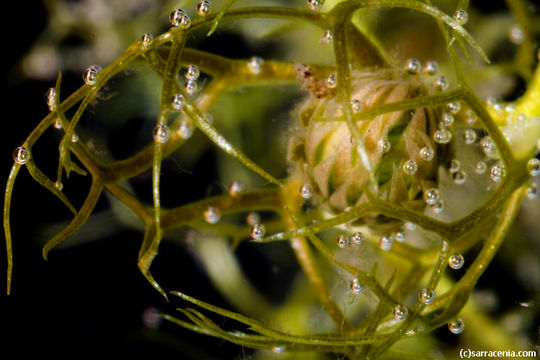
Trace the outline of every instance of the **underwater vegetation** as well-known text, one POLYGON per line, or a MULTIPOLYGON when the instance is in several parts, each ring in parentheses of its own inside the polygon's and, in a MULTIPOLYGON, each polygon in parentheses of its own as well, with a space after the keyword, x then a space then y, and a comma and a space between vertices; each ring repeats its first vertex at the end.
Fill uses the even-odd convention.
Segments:
POLYGON ((46 3, 50 22, 19 64, 23 75, 47 83, 42 120, 19 119, 32 129, 13 151, 13 164, 6 182, 3 219, 7 258, 6 292, 15 296, 21 284, 17 277, 20 242, 45 239, 41 254, 50 267, 59 253, 75 262, 87 252, 89 266, 84 279, 100 274, 92 289, 93 297, 108 298, 108 291, 123 284, 108 284, 109 275, 130 264, 138 266, 137 285, 153 292, 153 307, 142 313, 145 329, 140 338, 172 349, 189 358, 355 359, 458 358, 461 350, 502 351, 507 358, 520 351, 533 358, 538 350, 540 287, 540 65, 540 8, 528 1, 496 2, 389 0, 206 1, 108 3, 82 1, 46 3), (109 263, 99 259, 108 257, 108 241, 118 249, 109 263), (40 202, 37 192, 48 195, 40 202))

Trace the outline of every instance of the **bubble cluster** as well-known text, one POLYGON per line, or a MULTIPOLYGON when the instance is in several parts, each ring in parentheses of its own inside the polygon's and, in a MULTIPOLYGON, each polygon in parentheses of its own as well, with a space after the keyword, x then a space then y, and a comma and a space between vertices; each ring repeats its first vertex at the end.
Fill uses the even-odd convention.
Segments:
POLYGON ((500 160, 499 162, 495 163, 490 169, 490 179, 494 182, 501 182, 506 176, 506 169, 504 165, 500 160))
POLYGON ((177 9, 173 10, 169 16, 169 19, 172 25, 175 27, 186 30, 187 29, 191 26, 191 19, 187 14, 185 10, 181 9, 177 9))
POLYGON ((103 69, 100 66, 96 65, 91 65, 84 71, 82 76, 84 83, 91 86, 96 84, 98 77, 99 72, 103 69))
POLYGON ((199 16, 204 17, 210 14, 211 10, 211 2, 207 0, 202 0, 198 2, 196 6, 196 11, 199 16))
POLYGON ((31 153, 29 149, 25 147, 21 146, 20 146, 15 149, 13 153, 13 157, 15 162, 22 165, 27 163, 30 159, 31 157, 31 153))
POLYGON ((51 88, 48 89, 45 95, 47 105, 50 111, 54 111, 55 109, 55 99, 56 93, 55 89, 51 87, 51 88))
POLYGON ((324 3, 324 0, 307 0, 308 7, 312 10, 316 11, 320 10, 324 3))
POLYGON ((526 189, 526 194, 527 198, 532 199, 537 199, 540 194, 540 189, 537 184, 533 183, 529 183, 526 189))
POLYGON ((536 158, 532 158, 528 160, 527 165, 527 170, 531 176, 539 176, 540 174, 540 160, 536 158))
POLYGON ((495 144, 491 138, 492 137, 486 136, 481 139, 480 143, 482 151, 483 151, 486 156, 492 159, 496 159, 499 158, 499 154, 495 144))

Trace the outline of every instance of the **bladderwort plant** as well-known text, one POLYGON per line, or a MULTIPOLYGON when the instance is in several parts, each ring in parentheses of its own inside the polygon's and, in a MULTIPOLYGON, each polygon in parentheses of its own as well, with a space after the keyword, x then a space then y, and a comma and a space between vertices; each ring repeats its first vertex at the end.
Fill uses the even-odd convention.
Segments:
POLYGON ((10 293, 13 261, 10 219, 13 188, 22 168, 73 212, 73 219, 43 247, 43 256, 84 227, 102 194, 129 209, 145 228, 137 264, 148 283, 173 304, 181 303, 177 314, 160 314, 164 319, 205 336, 217 337, 258 351, 257 357, 323 358, 336 353, 351 359, 427 357, 437 344, 420 345, 419 341, 443 325, 456 335, 471 326, 484 335, 476 343, 487 349, 521 350, 502 327, 469 303, 470 296, 503 242, 524 200, 539 196, 540 74, 534 42, 540 31, 524 1, 507 0, 516 24, 512 34, 516 52, 513 58, 490 62, 494 44, 475 40, 501 37, 470 1, 358 0, 267 2, 219 1, 186 1, 170 13, 171 29, 160 35, 145 34, 133 42, 118 59, 104 68, 94 65, 83 71, 84 85, 67 97, 62 93, 62 73, 45 97, 50 112, 14 152, 14 162, 5 190, 4 223, 8 264, 6 292, 10 293), (117 76, 158 78, 147 84, 156 101, 153 133, 148 144, 122 159, 111 159, 106 150, 84 140, 81 119, 97 105, 107 105, 107 87, 117 76), (201 151, 196 145, 206 137, 225 155, 223 179, 233 179, 227 192, 174 207, 163 207, 162 164, 177 153, 201 151), (164 289, 150 271, 161 241, 179 229, 188 229, 183 234, 217 287, 235 311, 212 305, 212 299, 195 299, 184 289, 164 289), (294 277, 280 304, 270 303, 244 276, 233 251, 245 242, 263 252, 277 243, 290 247, 302 272, 294 277), (229 58, 196 47, 197 40, 230 25, 245 36, 260 27, 267 27, 264 36, 277 38, 284 44, 277 58, 229 58), (291 121, 278 125, 257 125, 268 151, 251 151, 249 141, 238 135, 245 123, 276 120, 264 112, 278 108, 272 101, 289 108, 294 91, 304 96, 290 108, 291 121), (57 175, 50 179, 32 157, 32 149, 47 130, 60 134, 57 175), (443 46, 424 43, 423 37, 408 42, 411 49, 393 49, 398 21, 422 24, 443 46), (82 205, 77 209, 62 190, 72 173, 91 178, 91 186, 82 205), (506 76, 524 79, 525 91, 504 102, 505 89, 486 91, 494 97, 484 98, 486 82, 506 76), (151 174, 152 202, 145 202, 131 188, 130 181, 143 174, 151 174), (436 60, 402 59, 402 51, 438 56, 436 60), (232 320, 235 326, 223 328, 219 317, 232 320), (481 21, 491 32, 482 35, 481 21), (430 54, 430 46, 445 53, 430 54), (242 98, 243 92, 256 96, 242 98))

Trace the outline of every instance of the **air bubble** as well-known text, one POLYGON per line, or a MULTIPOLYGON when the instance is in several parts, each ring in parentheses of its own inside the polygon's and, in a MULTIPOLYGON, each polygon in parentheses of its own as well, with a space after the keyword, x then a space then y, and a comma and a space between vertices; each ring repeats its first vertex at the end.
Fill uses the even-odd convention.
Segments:
POLYGON ((439 76, 435 81, 435 85, 438 90, 443 91, 447 90, 449 86, 449 82, 447 78, 443 76, 439 76))
POLYGON ((408 315, 408 309, 406 306, 398 304, 398 305, 395 306, 393 312, 393 316, 395 320, 405 320, 408 315))
POLYGON ((495 144, 491 138, 492 137, 486 136, 481 140, 480 144, 482 149, 482 150, 486 156, 490 158, 495 159, 499 158, 499 154, 495 144))
POLYGON ((332 42, 333 38, 333 37, 332 33, 330 29, 327 29, 324 34, 322 38, 320 39, 320 43, 323 44, 328 44, 332 42))
POLYGON ((173 109, 178 110, 178 111, 182 109, 185 103, 185 98, 183 94, 178 93, 173 96, 171 101, 173 109))
POLYGON ((100 66, 96 65, 92 65, 86 69, 83 73, 82 77, 85 84, 90 85, 94 85, 97 81, 99 72, 103 69, 100 66))
POLYGON ((468 14, 466 10, 460 9, 455 12, 453 18, 454 16, 454 19, 458 25, 465 25, 468 21, 468 14))
POLYGON ((535 199, 539 196, 540 192, 540 190, 537 184, 533 183, 530 183, 527 188, 526 190, 526 194, 527 198, 531 199, 535 199))
POLYGON ((352 236, 351 239, 352 243, 357 244, 355 245, 360 245, 365 239, 365 237, 363 233, 359 232, 355 232, 352 236))
POLYGON ((433 160, 435 153, 433 149, 429 146, 426 146, 421 149, 420 150, 419 154, 422 159, 426 161, 430 161, 433 160))
POLYGON ((142 35, 141 40, 144 48, 150 45, 153 39, 153 37, 150 33, 146 33, 142 35))
POLYGON ((404 173, 408 175, 413 175, 417 172, 418 168, 418 167, 417 163, 413 160, 409 160, 404 163, 403 168, 404 173))
POLYGON ((193 80, 189 80, 185 83, 184 90, 187 95, 191 96, 195 95, 198 91, 199 89, 197 81, 193 80))
POLYGON ((499 161, 491 167, 490 172, 490 179, 494 182, 501 182, 506 176, 506 169, 504 165, 501 161, 499 161))
POLYGON ((422 303, 427 305, 433 302, 435 298, 435 293, 433 289, 425 288, 424 288, 420 291, 419 296, 419 298, 422 303))
POLYGON ((73 134, 71 139, 72 143, 75 143, 79 141, 79 136, 77 134, 73 134))
POLYGON ((362 292, 363 288, 358 279, 353 279, 350 284, 349 287, 352 293, 353 292, 355 294, 359 294, 362 292))
POLYGON ((186 140, 190 138, 193 134, 194 130, 194 128, 193 124, 189 121, 185 119, 182 119, 179 123, 177 131, 177 133, 182 139, 186 140))
POLYGON ((164 143, 168 141, 170 137, 170 129, 165 125, 158 125, 154 128, 153 133, 153 137, 156 142, 160 143, 164 143))
POLYGON ((196 6, 196 11, 199 16, 204 17, 210 14, 211 10, 211 2, 207 0, 202 0, 198 2, 196 6))
POLYGON ((473 129, 468 129, 464 131, 463 136, 464 143, 468 145, 471 145, 475 143, 477 139, 477 134, 475 130, 473 129))
POLYGON ((527 170, 531 176, 539 176, 540 174, 540 160, 536 158, 532 158, 528 160, 527 165, 527 170))
POLYGON ((200 74, 200 72, 199 68, 195 65, 191 64, 192 65, 188 65, 185 72, 185 78, 188 80, 192 80, 194 81, 198 79, 200 74))
POLYGON ((451 102, 446 105, 446 107, 451 114, 456 115, 461 109, 461 103, 458 101, 454 102, 451 102))
POLYGON ((363 110, 363 105, 362 101, 356 99, 351 101, 351 105, 352 107, 353 113, 358 113, 363 110))
POLYGON ((451 255, 448 260, 449 267, 453 269, 457 270, 462 268, 465 262, 463 255, 457 253, 452 255, 451 255))
POLYGON ((436 188, 429 188, 424 191, 423 197, 425 202, 429 205, 433 205, 437 203, 440 199, 440 193, 438 189, 436 188))
POLYGON ((31 153, 29 149, 25 147, 21 146, 15 149, 13 153, 13 157, 15 162, 22 165, 27 163, 30 159, 31 157, 31 153))
POLYGON ((391 146, 390 142, 386 139, 380 139, 377 144, 377 150, 382 153, 386 153, 390 151, 391 147, 391 146))
POLYGON ((62 129, 62 124, 60 119, 59 118, 57 119, 56 120, 53 126, 57 129, 59 130, 62 129))
POLYGON ((272 352, 279 354, 285 351, 285 346, 273 346, 271 350, 272 350, 272 352))
POLYGON ((307 0, 308 5, 310 9, 316 11, 320 10, 324 3, 324 0, 307 0))
POLYGON ((262 70, 262 66, 264 62, 264 61, 261 57, 255 56, 250 58, 247 65, 250 72, 255 75, 259 74, 262 70))
POLYGON ((458 171, 454 173, 453 172, 452 177, 454 184, 459 185, 461 185, 465 183, 466 182, 467 174, 463 171, 458 171))
POLYGON ((449 171, 450 173, 454 173, 460 170, 461 165, 459 160, 455 159, 452 159, 449 166, 449 171))
POLYGON ((484 174, 487 169, 487 165, 486 163, 482 161, 478 161, 475 165, 475 169, 474 169, 477 174, 484 174))
POLYGON ((216 224, 221 219, 221 215, 219 209, 215 207, 211 206, 206 209, 203 215, 206 222, 210 224, 216 224))
POLYGON ((460 318, 453 320, 448 323, 448 327, 450 331, 454 334, 459 334, 464 331, 465 325, 464 321, 460 318))
POLYGON ((439 214, 444 210, 445 204, 443 200, 439 200, 434 204, 430 205, 430 208, 433 213, 438 214, 439 214))
POLYGON ((55 184, 54 183, 56 189, 60 191, 64 190, 63 189, 63 185, 62 182, 58 181, 56 181, 55 184))
POLYGON ((329 74, 326 80, 326 86, 331 89, 336 87, 337 85, 337 76, 334 74, 329 74))
POLYGON ((450 142, 452 135, 451 131, 447 129, 440 129, 436 131, 435 132, 433 136, 433 137, 436 143, 442 144, 446 144, 450 142))
POLYGON ((250 212, 246 217, 246 222, 248 225, 253 226, 258 223, 260 223, 261 219, 260 215, 256 212, 250 212))
POLYGON ((519 45, 523 43, 524 37, 524 32, 523 30, 520 26, 516 24, 511 27, 508 34, 508 37, 511 42, 517 45, 519 45))
POLYGON ((245 192, 246 187, 244 183, 242 181, 238 180, 234 180, 230 185, 228 191, 230 196, 237 196, 245 192))
POLYGON ((382 235, 379 241, 379 248, 384 251, 386 251, 390 250, 393 246, 394 239, 393 236, 389 235, 382 235))
POLYGON ((406 64, 406 69, 409 74, 416 74, 421 71, 422 66, 419 60, 415 58, 412 58, 408 60, 406 64))
POLYGON ((54 111, 55 109, 55 99, 56 93, 55 89, 51 87, 52 88, 49 88, 45 95, 46 99, 46 102, 50 111, 54 111))
POLYGON ((266 231, 264 225, 257 223, 252 226, 252 227, 250 235, 255 240, 259 240, 263 238, 265 234, 266 231))
POLYGON ((169 19, 171 23, 174 27, 178 27, 185 30, 189 28, 191 25, 191 19, 183 9, 176 9, 171 12, 169 19))
POLYGON ((311 186, 307 184, 305 184, 300 187, 300 196, 304 199, 308 200, 308 199, 312 198, 313 194, 313 190, 311 186))
POLYGON ((425 68, 425 72, 429 75, 434 75, 438 72, 439 66, 437 62, 435 61, 428 61, 426 64, 425 68))
POLYGON ((337 243, 338 247, 343 248, 345 248, 348 244, 349 246, 349 238, 344 234, 340 234, 337 239, 337 243))
POLYGON ((407 237, 407 234, 403 231, 399 231, 394 234, 394 239, 399 242, 401 243, 405 241, 407 237))
POLYGON ((442 123, 447 127, 451 126, 454 122, 454 116, 450 113, 446 113, 446 112, 442 114, 442 123))

